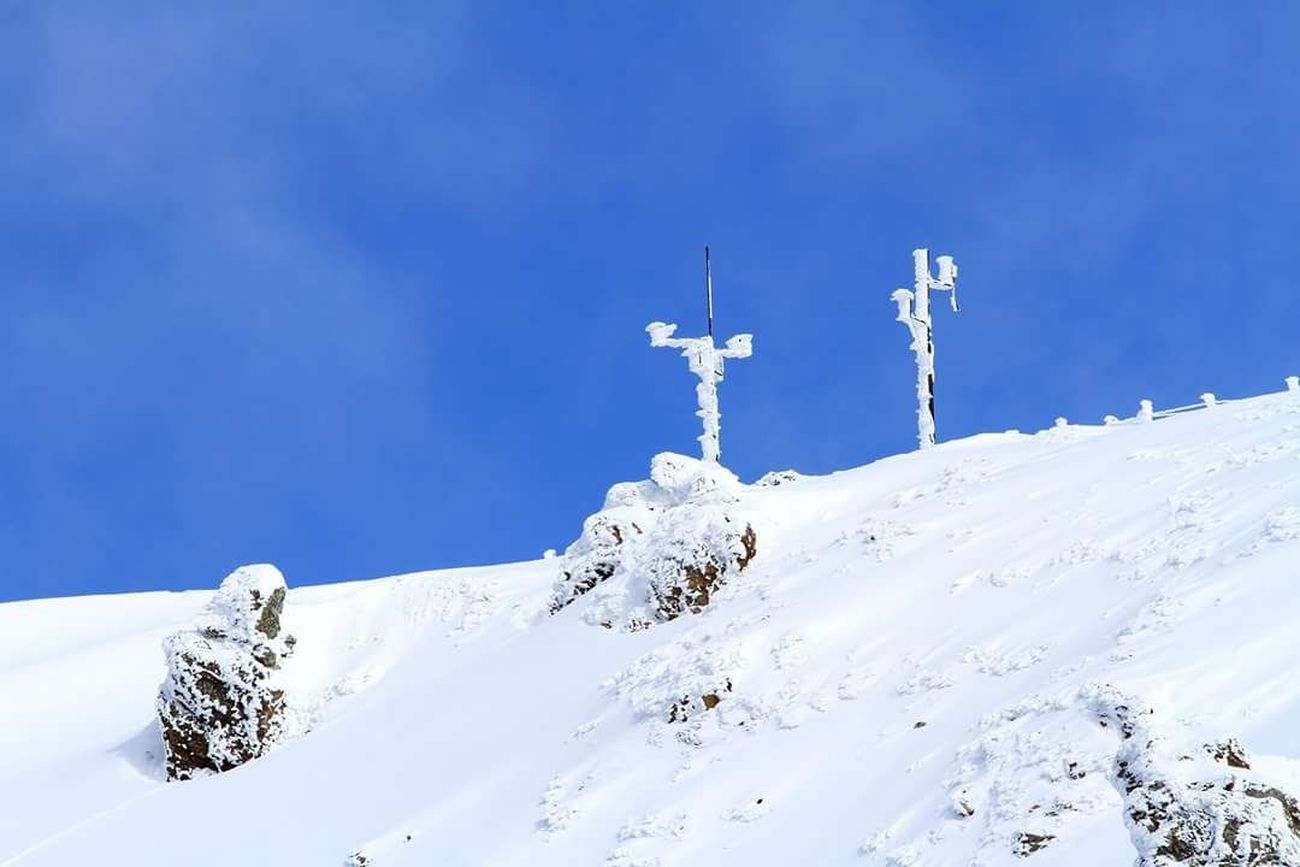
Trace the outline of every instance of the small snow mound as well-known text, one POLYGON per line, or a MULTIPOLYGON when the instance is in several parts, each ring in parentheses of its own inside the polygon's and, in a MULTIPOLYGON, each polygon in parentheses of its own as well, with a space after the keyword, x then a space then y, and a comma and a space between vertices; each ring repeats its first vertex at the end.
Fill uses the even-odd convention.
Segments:
POLYGON ((650 480, 670 497, 673 505, 714 495, 725 498, 734 498, 740 486, 738 479, 733 473, 717 463, 700 460, 673 453, 660 453, 651 460, 650 480))
POLYGON ((206 609, 200 616, 198 626, 224 635, 235 640, 250 642, 277 638, 280 631, 280 617, 287 588, 285 580, 278 568, 269 564, 252 564, 239 567, 224 579, 206 609))
POLYGON ((767 472, 754 483, 756 487, 776 487, 782 485, 796 482, 804 478, 804 476, 791 468, 786 470, 772 471, 767 472))
POLYGON ((1271 515, 1266 521, 1264 536, 1266 540, 1278 542, 1300 540, 1300 507, 1288 506, 1271 515))

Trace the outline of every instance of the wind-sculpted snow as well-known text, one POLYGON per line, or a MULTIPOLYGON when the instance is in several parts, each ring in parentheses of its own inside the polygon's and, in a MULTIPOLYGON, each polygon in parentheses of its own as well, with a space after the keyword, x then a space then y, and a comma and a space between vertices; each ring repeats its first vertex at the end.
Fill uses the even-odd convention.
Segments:
POLYGON ((168 779, 183 780, 202 773, 227 771, 263 755, 278 743, 284 732, 285 699, 279 676, 282 662, 291 655, 295 639, 282 633, 281 618, 287 590, 282 574, 270 565, 242 566, 226 578, 194 627, 172 635, 163 643, 168 672, 160 690, 157 704, 168 779))
POLYGON ((155 594, 0 605, 0 794, 0 866, 24 867, 125 862, 143 866, 253 864, 415 867, 430 864, 633 867, 816 865, 880 867, 1297 867, 1291 823, 1300 783, 1300 390, 1105 425, 1051 424, 1042 433, 981 435, 824 477, 778 473, 753 486, 687 458, 657 457, 647 481, 617 485, 562 558, 288 591, 281 628, 300 640, 275 672, 293 738, 231 772, 173 785, 162 782, 153 700, 166 668, 159 641, 194 624, 209 594, 155 594), (684 565, 719 564, 705 605, 684 565), (749 526, 759 552, 740 568, 749 526))

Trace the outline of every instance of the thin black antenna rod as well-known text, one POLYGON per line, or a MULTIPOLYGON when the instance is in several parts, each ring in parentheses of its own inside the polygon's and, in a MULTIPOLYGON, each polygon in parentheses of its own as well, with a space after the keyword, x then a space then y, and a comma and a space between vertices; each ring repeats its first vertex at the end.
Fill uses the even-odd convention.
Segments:
POLYGON ((706 244, 705 249, 706 283, 707 303, 707 332, 709 337, 713 337, 713 295, 711 273, 710 248, 706 244))

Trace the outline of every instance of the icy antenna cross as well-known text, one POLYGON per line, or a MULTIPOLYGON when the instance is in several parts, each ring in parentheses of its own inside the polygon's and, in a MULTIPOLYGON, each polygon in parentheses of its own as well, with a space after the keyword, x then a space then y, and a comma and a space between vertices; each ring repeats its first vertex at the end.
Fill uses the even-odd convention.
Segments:
POLYGON ((687 359, 689 368, 700 379, 696 389, 699 408, 696 414, 703 421, 703 432, 699 438, 704 460, 716 463, 720 460, 720 413, 717 388, 724 376, 724 358, 748 358, 752 353, 752 334, 738 334, 728 339, 724 348, 716 348, 712 332, 712 287, 708 248, 706 246, 706 288, 708 307, 708 335, 689 339, 673 337, 678 325, 655 321, 646 326, 652 347, 670 347, 683 349, 681 355, 687 359))
POLYGON ((933 332, 929 291, 951 291, 950 299, 952 310, 957 313, 956 284, 957 268, 951 256, 937 256, 936 261, 938 268, 938 278, 931 276, 928 249, 913 250, 915 279, 914 290, 898 289, 891 296, 898 306, 897 320, 906 325, 912 338, 911 348, 914 352, 917 366, 918 426, 919 447, 924 450, 935 444, 935 373, 933 332))

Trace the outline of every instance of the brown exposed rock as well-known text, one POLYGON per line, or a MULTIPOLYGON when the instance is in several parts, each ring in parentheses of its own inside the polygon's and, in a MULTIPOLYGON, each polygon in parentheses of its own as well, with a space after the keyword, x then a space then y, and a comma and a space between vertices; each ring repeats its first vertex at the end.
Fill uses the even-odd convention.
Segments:
POLYGON ((1221 742, 1206 745, 1206 750, 1214 760, 1234 768, 1247 770, 1251 767, 1248 760, 1248 756, 1243 746, 1234 737, 1221 742))
POLYGON ((723 695, 731 693, 733 688, 731 680, 727 678, 721 688, 701 695, 696 698, 685 696, 675 702, 670 706, 667 719, 668 723, 681 723, 702 712, 714 709, 723 699, 723 695))
POLYGON ((655 607, 658 618, 664 621, 672 620, 684 613, 698 614, 708 605, 713 594, 731 571, 743 571, 757 554, 757 536, 752 526, 746 523, 745 529, 737 538, 739 545, 729 545, 727 551, 721 556, 714 552, 702 553, 700 559, 692 561, 673 560, 678 579, 668 581, 666 587, 656 588, 655 607))

